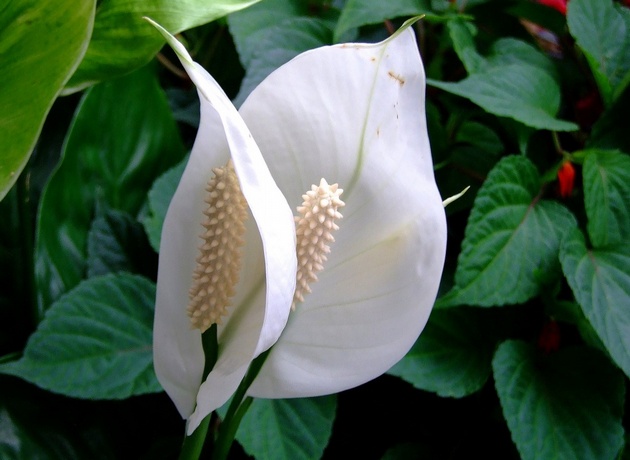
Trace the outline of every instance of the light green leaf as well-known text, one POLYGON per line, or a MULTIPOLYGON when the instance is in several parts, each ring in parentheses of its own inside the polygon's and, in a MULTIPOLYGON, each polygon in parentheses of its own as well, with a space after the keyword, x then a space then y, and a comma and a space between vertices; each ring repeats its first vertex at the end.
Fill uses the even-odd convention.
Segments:
POLYGON ((332 432, 332 426, 335 418, 337 402, 336 395, 312 398, 279 399, 275 400, 263 399, 255 399, 242 421, 237 432, 236 438, 248 454, 253 456, 258 460, 307 460, 321 458, 332 432))
POLYGON ((548 356, 539 355, 532 346, 520 341, 507 341, 499 347, 493 361, 494 378, 502 409, 513 439, 523 460, 546 460, 550 459, 575 460, 614 460, 623 444, 623 428, 621 423, 625 389, 623 376, 601 353, 583 346, 561 350, 548 356))
POLYGON ((583 166, 583 182, 586 214, 588 218, 587 227, 590 239, 594 247, 599 248, 625 243, 630 239, 630 156, 617 151, 597 150, 588 150, 586 154, 583 166))
POLYGON ((480 306, 493 306, 524 302, 538 294, 543 286, 558 274, 558 253, 561 239, 565 233, 576 225, 573 215, 565 208, 556 202, 539 199, 541 180, 535 167, 527 158, 520 156, 508 156, 499 162, 489 175, 478 193, 469 218, 455 276, 455 288, 437 301, 442 306, 466 304, 480 306))
POLYGON ((88 243, 87 276, 91 277, 124 271, 140 274, 154 279, 157 263, 157 256, 150 246, 141 224, 134 219, 127 213, 115 210, 109 210, 94 220, 88 234, 88 243))
POLYGON ((170 169, 159 177, 154 183, 149 192, 148 197, 149 215, 142 221, 152 247, 158 254, 160 245, 162 227, 171 199, 175 192, 187 163, 187 157, 177 165, 170 169))
POLYGON ((625 373, 630 377, 630 311, 627 306, 630 298, 630 244, 626 241, 608 249, 587 250, 582 232, 576 229, 563 242, 560 255, 563 270, 574 294, 584 313, 607 348, 612 358, 625 373))
POLYGON ((463 307, 452 309, 437 309, 433 311, 425 329, 407 355, 388 372, 403 379, 419 389, 434 392, 443 397, 464 397, 481 389, 491 374, 491 364, 493 353, 501 334, 496 327, 496 317, 490 318, 487 311, 463 307))
POLYGON ((627 83, 626 76, 630 70, 630 15, 623 11, 623 7, 614 5, 612 0, 573 0, 568 4, 567 21, 570 32, 586 56, 604 101, 608 105, 614 100, 615 96, 627 83))
POLYGON ((339 42, 345 33, 354 28, 384 21, 386 19, 393 19, 398 17, 411 16, 415 16, 431 12, 430 4, 430 0, 392 0, 385 2, 378 0, 348 0, 343 9, 336 27, 334 34, 334 43, 339 42))
POLYGON ((94 0, 23 0, 6 2, 0 9, 0 89, 0 197, 0 201, 12 186, 29 159, 47 115, 59 92, 78 64, 85 52, 92 29, 95 4, 94 0))
POLYGON ((560 89, 554 78, 544 70, 530 65, 520 63, 489 68, 485 71, 472 74, 463 80, 456 83, 427 80, 427 84, 468 99, 492 114, 512 118, 526 125, 534 128, 561 131, 575 131, 579 127, 573 123, 561 120, 555 117, 560 106, 560 89))
POLYGON ((164 44, 164 38, 142 17, 147 16, 159 23, 172 33, 178 33, 210 22, 258 2, 260 0, 215 0, 211 1, 199 0, 103 0, 99 5, 91 41, 84 58, 79 67, 68 83, 66 92, 76 91, 103 80, 128 73, 148 63, 164 44))
POLYGON ((143 277, 121 274, 92 278, 80 284, 53 304, 36 331, 29 339, 21 359, 0 366, 0 372, 20 377, 47 390, 73 397, 95 399, 122 399, 135 395, 162 391, 153 371, 152 350, 152 328, 155 285, 143 277))
POLYGON ((177 126, 173 119, 164 94, 152 69, 148 67, 125 77, 113 80, 90 89, 80 103, 65 143, 62 159, 43 192, 38 217, 35 253, 35 273, 40 314, 63 293, 75 286, 83 278, 86 269, 87 235, 96 209, 119 209, 135 216, 145 202, 147 192, 156 177, 179 161, 184 153, 177 126))

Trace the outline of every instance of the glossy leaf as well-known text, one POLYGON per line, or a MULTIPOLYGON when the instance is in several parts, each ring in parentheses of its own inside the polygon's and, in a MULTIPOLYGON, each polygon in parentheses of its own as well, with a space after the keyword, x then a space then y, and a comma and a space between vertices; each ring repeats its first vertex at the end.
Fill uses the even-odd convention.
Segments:
POLYGON ((400 377, 418 389, 434 392, 443 397, 462 397, 473 393, 481 389, 491 374, 491 364, 493 353, 500 336, 493 319, 484 311, 464 307, 455 309, 437 309, 433 311, 425 329, 412 348, 402 360, 387 373, 400 377))
POLYGON ((560 131, 573 131, 578 129, 576 124, 555 118, 560 106, 560 88, 551 75, 539 68, 519 63, 502 66, 492 67, 482 72, 475 73, 456 83, 428 80, 427 84, 468 99, 492 114, 511 118, 533 128, 560 131))
POLYGON ((248 454, 259 460, 305 460, 321 458, 332 432, 332 428, 336 413, 337 399, 334 395, 315 398, 303 398, 272 400, 264 399, 255 399, 242 421, 237 433, 236 438, 248 454))
POLYGON ((589 236, 592 243, 596 248, 610 247, 614 245, 626 243, 630 238, 630 156, 617 151, 591 150, 586 152, 583 168, 583 180, 585 207, 588 218, 587 227, 589 236))
POLYGON ((36 276, 38 303, 40 314, 57 298, 77 284, 85 275, 87 259, 87 236, 93 217, 97 211, 108 208, 122 210, 136 216, 146 199, 147 191, 157 176, 180 160, 184 154, 178 131, 165 97, 151 68, 146 68, 123 78, 114 80, 93 88, 84 96, 78 108, 66 141, 61 161, 43 192, 38 219, 36 249, 36 276))
POLYGON ((536 167, 524 156, 508 156, 499 162, 489 175, 478 193, 468 221, 455 276, 455 288, 437 302, 441 305, 454 305, 465 304, 481 306, 491 306, 525 302, 539 293, 543 285, 556 275, 558 268, 558 254, 560 242, 565 233, 576 225, 574 217, 567 209, 555 202, 540 199, 541 183, 536 167))
POLYGON ((0 175, 0 200, 4 197, 19 175, 29 159, 47 115, 59 92, 78 64, 85 52, 92 28, 94 17, 95 0, 24 0, 8 2, 1 7, 0 24, 0 89, 0 175))
POLYGON ((514 441, 523 460, 546 460, 551 458, 567 460, 590 460, 615 459, 623 444, 623 429, 621 425, 624 396, 624 376, 607 361, 606 357, 592 349, 581 347, 565 349, 548 356, 539 355, 532 346, 520 341, 509 341, 502 344, 497 351, 493 363, 494 377, 502 408, 514 441))
POLYGON ((590 250, 586 248, 584 238, 580 231, 575 230, 564 240, 560 254, 563 270, 574 294, 584 313, 607 348, 613 360, 630 376, 630 312, 626 306, 630 295, 630 244, 626 241, 607 249, 598 249, 590 250))
POLYGON ((175 2, 168 0, 108 0, 100 2, 97 12, 91 41, 83 60, 65 88, 67 92, 73 92, 101 81, 126 74, 147 64, 156 54, 164 44, 164 40, 143 17, 147 16, 159 22, 175 33, 181 32, 210 22, 255 3, 260 0, 214 0, 210 2, 201 0, 179 0, 175 2))
POLYGON ((94 399, 122 399, 134 395, 162 391, 153 371, 152 352, 152 325, 155 285, 142 277, 120 274, 92 278, 83 282, 52 305, 35 333, 30 337, 21 359, 0 366, 0 372, 17 376, 48 390, 74 397, 94 399))
POLYGON ((568 4, 567 21, 570 32, 586 56, 604 101, 609 104, 614 100, 618 91, 628 83, 628 74, 630 70, 630 15, 619 6, 614 5, 612 0, 573 0, 568 4))

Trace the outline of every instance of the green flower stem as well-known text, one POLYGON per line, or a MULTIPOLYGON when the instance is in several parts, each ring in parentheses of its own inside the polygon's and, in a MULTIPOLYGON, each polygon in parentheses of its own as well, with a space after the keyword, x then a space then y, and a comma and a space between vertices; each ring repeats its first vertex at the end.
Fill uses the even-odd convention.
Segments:
POLYGON ((183 444, 178 459, 181 460, 198 460, 201 454, 205 442, 212 413, 207 415, 198 427, 191 435, 184 438, 183 444))
MULTIPOLYGON (((203 419, 198 428, 189 436, 185 436, 178 460, 195 460, 199 459, 204 446, 212 414, 211 413, 203 419)), ((218 355, 218 332, 217 325, 214 324, 202 334, 202 346, 204 351, 205 363, 202 378, 202 382, 206 379, 216 363, 218 355)))
POLYGON ((215 442, 212 458, 214 460, 225 460, 229 452, 239 426, 243 417, 253 401, 251 397, 245 398, 246 391, 257 376, 268 355, 271 350, 267 350, 256 358, 251 364, 249 369, 236 391, 229 406, 228 410, 219 430, 218 436, 215 442))
POLYGON ((557 131, 553 131, 551 132, 555 150, 556 150, 558 154, 563 155, 561 156, 566 157, 566 153, 562 147, 557 131))
POLYGON ((246 397, 237 407, 238 408, 227 423, 227 417, 221 426, 220 435, 215 444, 212 456, 212 460, 225 460, 229 453, 237 431, 243 417, 253 401, 253 397, 246 397))

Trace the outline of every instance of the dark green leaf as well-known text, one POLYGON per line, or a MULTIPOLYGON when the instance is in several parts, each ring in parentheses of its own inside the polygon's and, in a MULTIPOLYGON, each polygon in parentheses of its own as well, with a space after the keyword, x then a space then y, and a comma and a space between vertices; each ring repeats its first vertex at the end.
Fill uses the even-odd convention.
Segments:
MULTIPOLYGON (((246 74, 242 82, 239 93, 234 102, 238 107, 257 85, 265 79, 270 73, 302 52, 325 45, 330 44, 332 39, 332 33, 326 21, 315 18, 305 17, 295 17, 281 21, 274 21, 273 25, 265 28, 255 35, 256 41, 250 43, 249 52, 253 55, 246 65, 246 74)), ((231 25, 238 19, 231 19, 231 25)))
POLYGON ((93 24, 95 0, 22 0, 5 2, 0 9, 0 89, 0 169, 0 200, 4 197, 28 161, 48 113, 59 92, 78 64, 84 54, 93 24))
POLYGON ((393 19, 398 17, 411 16, 415 16, 431 12, 430 1, 426 0, 392 0, 385 2, 378 0, 348 0, 343 9, 335 30, 334 37, 334 42, 339 42, 346 32, 354 28, 366 25, 379 23, 387 19, 393 19))
POLYGON ((77 412, 69 408, 68 399, 45 392, 15 377, 3 375, 0 378, 0 459, 5 460, 76 460, 86 459, 95 460, 105 460, 112 457, 112 452, 102 441, 99 435, 93 431, 94 425, 79 423, 77 419, 77 412))
POLYGON ((141 274, 150 278, 154 278, 157 264, 157 258, 149 243, 146 235, 141 224, 126 213, 114 210, 109 210, 94 220, 88 235, 88 247, 87 276, 90 277, 123 271, 141 274))
POLYGON ((626 241, 608 249, 587 250, 582 232, 576 229, 563 241, 560 256, 563 270, 574 294, 584 313, 607 348, 613 360, 630 376, 630 311, 627 307, 630 296, 630 244, 626 241))
POLYGON ((135 73, 97 86, 87 92, 78 108, 66 141, 62 159, 43 192, 38 219, 36 249, 36 281, 40 314, 56 299, 83 279, 87 269, 87 234, 98 205, 100 209, 118 209, 136 216, 146 199, 147 191, 157 176, 180 160, 184 153, 178 131, 165 97, 151 68, 145 68, 135 73))
POLYGON ((187 157, 177 165, 167 171, 155 181, 149 192, 148 197, 149 215, 143 220, 143 224, 151 245, 156 252, 159 252, 162 228, 168 207, 178 185, 187 163, 187 157))
POLYGON ((416 460, 424 458, 430 459, 431 458, 438 458, 438 453, 435 448, 433 448, 425 443, 406 443, 402 444, 399 444, 387 450, 381 459, 382 460, 416 460))
POLYGON ((512 64, 525 64, 543 70, 557 81, 557 72, 553 62, 544 54, 530 44, 524 41, 508 37, 499 39, 493 43, 488 59, 488 66, 493 67, 499 67, 512 64))
POLYGON ((540 199, 541 187, 540 177, 534 165, 524 156, 508 156, 499 162, 489 175, 478 193, 468 221, 456 272, 454 289, 438 301, 441 306, 464 304, 482 306, 491 306, 525 302, 539 293, 542 287, 557 275, 559 245, 564 234, 575 226, 575 219, 569 211, 558 203, 540 199))
POLYGON ((602 115, 601 117, 593 126, 590 137, 587 139, 586 146, 590 148, 615 149, 619 149, 630 154, 630 137, 627 132, 627 126, 619 121, 623 120, 630 119, 630 86, 628 86, 613 103, 602 115))
POLYGON ((615 96, 627 82, 626 76, 630 70, 630 16, 619 7, 615 6, 611 0, 573 0, 568 4, 567 21, 570 32, 586 56, 604 101, 609 104, 614 100, 615 96))
POLYGON ((20 360, 0 365, 0 372, 17 376, 48 390, 74 397, 94 399, 122 399, 134 395, 162 391, 153 371, 152 348, 152 328, 155 285, 144 278, 125 274, 92 278, 83 282, 52 305, 36 331, 30 338, 20 360))
POLYGON ((458 17, 454 17, 447 22, 448 31, 453 44, 453 48, 464 65, 465 69, 469 74, 474 73, 484 68, 486 64, 485 59, 477 52, 474 41, 474 37, 476 30, 472 24, 458 17))
POLYGON ((427 325, 415 344, 405 357, 390 369, 389 374, 398 376, 420 389, 433 392, 443 397, 462 397, 473 393, 481 389, 491 374, 491 362, 495 347, 500 338, 494 319, 489 317, 487 311, 463 307, 450 309, 437 309, 433 311, 427 325))
POLYGON ((337 402, 336 395, 313 398, 282 399, 278 400, 255 399, 242 421, 236 437, 247 453, 253 456, 258 460, 298 460, 302 459, 307 460, 321 458, 332 431, 332 427, 336 413, 337 402))
POLYGON ((517 2, 512 6, 507 11, 520 20, 525 19, 554 33, 559 36, 565 32, 566 24, 566 19, 563 14, 548 6, 541 3, 528 1, 517 2))
POLYGON ((592 245, 597 248, 608 247, 627 242, 630 238, 630 156, 619 152, 602 150, 588 150, 586 154, 583 166, 583 183, 586 213, 588 217, 587 229, 592 245))
POLYGON ((614 460, 623 444, 623 429, 621 422, 625 389, 623 376, 600 352, 584 347, 578 347, 561 350, 548 356, 542 356, 530 345, 517 341, 509 341, 502 344, 497 351, 493 363, 494 377, 503 412, 515 443, 523 460, 573 459, 578 460, 614 460))
POLYGON ((487 126, 477 122, 470 121, 462 124, 456 134, 455 141, 466 143, 476 147, 488 156, 494 157, 504 150, 504 146, 496 132, 487 126))
POLYGON ((544 70, 530 65, 522 64, 511 64, 490 68, 482 72, 474 73, 458 83, 441 82, 428 79, 427 84, 468 99, 492 114, 512 118, 530 127, 559 131, 573 131, 578 129, 577 125, 555 118, 560 105, 560 89, 554 78, 544 70))
POLYGON ((191 28, 205 24, 255 3, 260 0, 214 0, 210 2, 203 0, 179 0, 175 2, 170 0, 108 0, 100 2, 89 47, 81 64, 68 83, 66 91, 75 91, 104 80, 123 75, 141 67, 149 62, 164 44, 164 38, 142 16, 147 16, 159 23, 172 33, 178 33, 191 28))
POLYGON ((229 28, 237 49, 241 63, 247 69, 260 49, 257 44, 259 34, 265 34, 265 30, 281 22, 301 17, 307 17, 309 13, 308 3, 299 0, 267 0, 253 6, 232 14, 228 18, 229 28))

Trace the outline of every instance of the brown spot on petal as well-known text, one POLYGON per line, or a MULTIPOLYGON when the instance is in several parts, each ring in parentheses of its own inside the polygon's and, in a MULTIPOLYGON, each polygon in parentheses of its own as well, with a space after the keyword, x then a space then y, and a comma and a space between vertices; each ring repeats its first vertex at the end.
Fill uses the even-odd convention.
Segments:
POLYGON ((388 70, 388 75, 392 78, 398 82, 401 87, 405 84, 405 82, 404 78, 400 75, 390 70, 389 72, 388 70))

